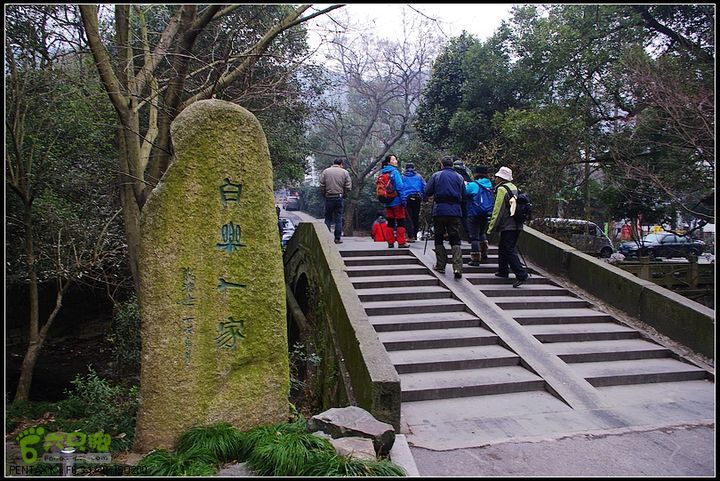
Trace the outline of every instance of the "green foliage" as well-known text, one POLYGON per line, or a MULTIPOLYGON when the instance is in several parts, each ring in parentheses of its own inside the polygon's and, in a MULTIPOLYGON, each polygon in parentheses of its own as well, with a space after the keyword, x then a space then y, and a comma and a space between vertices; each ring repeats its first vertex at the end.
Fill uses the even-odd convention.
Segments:
POLYGON ((302 473, 306 465, 312 461, 320 452, 334 452, 332 445, 325 439, 314 435, 308 432, 295 432, 283 433, 278 431, 266 433, 263 437, 259 438, 248 458, 248 464, 258 474, 264 476, 290 476, 302 473))
POLYGON ((177 453, 189 453, 197 451, 211 455, 216 463, 226 463, 240 458, 239 453, 242 453, 244 442, 244 434, 228 423, 220 423, 215 425, 207 427, 197 427, 189 430, 182 434, 178 441, 177 448, 177 453))
POLYGON ((82 430, 87 433, 93 433, 100 430, 112 436, 111 452, 129 448, 133 442, 139 395, 137 385, 129 388, 119 385, 114 385, 99 376, 92 368, 88 367, 88 374, 83 376, 79 375, 72 381, 73 387, 67 392, 68 398, 66 406, 84 414, 83 419, 75 420, 71 418, 63 421, 58 420, 58 428, 65 430, 69 428, 82 430))
POLYGON ((152 476, 161 476, 165 477, 178 476, 213 476, 217 473, 214 466, 215 460, 211 454, 198 450, 193 450, 175 454, 164 450, 157 450, 147 455, 138 463, 138 467, 143 468, 143 473, 152 476))
POLYGON ((339 456, 333 452, 331 453, 322 453, 306 466, 302 473, 303 476, 332 476, 336 477, 343 476, 353 476, 357 477, 376 476, 388 477, 397 476, 405 476, 407 475, 403 468, 387 460, 374 460, 358 459, 346 456, 339 456))
POLYGON ((141 352, 141 319, 136 294, 133 293, 129 299, 118 306, 113 316, 112 326, 107 338, 110 345, 117 375, 126 378, 139 379, 141 352))
POLYGON ((275 436, 280 435, 304 433, 307 432, 307 424, 304 418, 298 418, 295 422, 289 423, 281 423, 270 425, 257 427, 245 433, 243 440, 243 444, 237 458, 242 461, 247 460, 255 447, 267 439, 271 439, 275 436))

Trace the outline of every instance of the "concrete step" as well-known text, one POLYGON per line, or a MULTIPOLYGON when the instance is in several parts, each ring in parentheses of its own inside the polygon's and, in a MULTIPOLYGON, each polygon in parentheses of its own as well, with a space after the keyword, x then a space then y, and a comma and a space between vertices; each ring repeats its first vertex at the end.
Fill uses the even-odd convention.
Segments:
POLYGON ((607 340, 630 339, 640 338, 640 333, 634 329, 615 323, 587 323, 577 324, 565 324, 531 325, 525 327, 529 333, 533 335, 541 342, 569 342, 592 341, 607 340))
POLYGON ((505 366, 502 367, 435 372, 428 372, 400 374, 402 390, 401 398, 402 402, 484 395, 540 390, 544 389, 544 382, 541 378, 520 366, 505 366))
POLYGON ((369 302, 361 302, 368 316, 388 315, 397 314, 405 314, 410 315, 418 313, 439 312, 466 311, 464 303, 452 298, 444 299, 432 299, 410 300, 387 301, 369 302))
POLYGON ((340 255, 344 258, 376 256, 408 256, 408 249, 388 248, 378 248, 376 249, 340 249, 340 255))
POLYGON ((614 322, 614 318, 606 313, 589 308, 567 308, 565 309, 549 309, 545 310, 531 309, 506 309, 505 313, 509 315, 522 325, 555 324, 587 323, 610 322, 614 322))
POLYGON ((580 342, 563 342, 546 344, 546 348, 567 363, 596 362, 671 357, 672 351, 655 343, 641 339, 624 339, 622 340, 588 341, 580 342))
POLYGON ((485 346, 474 346, 450 348, 394 351, 389 352, 390 358, 399 374, 415 372, 430 372, 485 368, 505 366, 519 365, 519 356, 512 352, 498 345, 487 345, 485 346))
POLYGON ((407 285, 403 287, 393 287, 369 289, 364 289, 358 292, 359 299, 363 302, 394 301, 409 300, 432 299, 450 298, 452 295, 451 291, 441 286, 421 286, 407 285))
POLYGON ((565 288, 541 284, 527 284, 522 286, 522 290, 514 288, 511 285, 495 284, 480 286, 480 290, 488 297, 508 297, 529 296, 550 296, 565 295, 575 297, 572 293, 565 288))
POLYGON ((571 296, 525 296, 523 293, 523 286, 516 289, 518 292, 518 297, 498 298, 492 301, 498 306, 503 309, 547 309, 570 308, 576 308, 587 307, 591 304, 584 300, 571 296))
POLYGON ((420 261, 415 257, 411 255, 404 255, 402 256, 399 255, 395 256, 356 256, 344 258, 344 262, 346 266, 382 266, 397 265, 416 264, 420 264, 420 261))
POLYGON ((497 344, 498 336, 490 331, 480 327, 471 328, 433 329, 427 329, 412 331, 400 331, 378 332, 378 337, 388 352, 393 351, 415 349, 429 349, 474 346, 497 344))
POLYGON ((396 266, 392 265, 374 266, 350 266, 345 268, 346 273, 350 277, 386 276, 404 275, 419 275, 428 273, 429 271, 424 265, 419 264, 417 265, 400 265, 396 266))
MULTIPOLYGON (((514 276, 510 278, 503 278, 494 276, 493 273, 469 273, 464 276, 469 282, 475 285, 492 285, 501 284, 512 285, 515 280, 514 276)), ((549 279, 539 275, 535 275, 528 278, 525 285, 532 285, 536 284, 549 285, 558 285, 549 279)))
POLYGON ((359 292, 366 289, 387 288, 409 286, 436 286, 440 285, 439 280, 434 276, 430 274, 418 275, 401 275, 389 277, 383 276, 352 277, 351 281, 356 290, 359 292))
POLYGON ((572 369, 594 386, 610 386, 617 385, 683 381, 707 379, 710 373, 694 365, 670 358, 662 359, 648 359, 608 362, 590 362, 570 364, 572 369))
POLYGON ((470 327, 482 327, 482 321, 472 313, 460 311, 445 313, 425 313, 413 314, 373 316, 368 317, 369 321, 373 326, 377 332, 399 331, 406 330, 439 329, 448 329, 470 327))

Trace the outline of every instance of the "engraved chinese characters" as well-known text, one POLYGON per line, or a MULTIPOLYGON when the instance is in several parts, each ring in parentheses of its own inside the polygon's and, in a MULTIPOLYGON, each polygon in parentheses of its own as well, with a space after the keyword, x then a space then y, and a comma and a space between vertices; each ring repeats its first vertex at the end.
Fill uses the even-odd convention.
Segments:
POLYGON ((217 100, 195 102, 180 114, 171 127, 175 159, 143 208, 140 268, 140 297, 143 343, 139 410, 135 450, 173 448, 178 436, 187 428, 226 421, 243 430, 286 419, 289 382, 285 309, 285 288, 272 185, 272 171, 265 137, 255 117, 237 105, 217 100))

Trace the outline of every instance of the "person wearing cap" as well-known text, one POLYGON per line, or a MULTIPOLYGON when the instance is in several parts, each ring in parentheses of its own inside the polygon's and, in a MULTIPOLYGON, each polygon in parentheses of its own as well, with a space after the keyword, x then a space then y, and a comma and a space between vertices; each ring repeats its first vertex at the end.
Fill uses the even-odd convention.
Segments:
POLYGON ((406 209, 407 219, 406 227, 408 236, 407 241, 411 243, 416 240, 417 233, 419 226, 419 216, 422 199, 426 184, 422 176, 415 171, 413 163, 406 163, 405 167, 405 171, 402 175, 403 189, 401 194, 402 202, 406 209))
POLYGON ((492 193, 492 183, 488 177, 488 167, 484 165, 479 165, 474 168, 474 180, 468 183, 466 187, 468 200, 466 204, 468 214, 467 221, 468 235, 471 243, 470 266, 478 266, 482 262, 488 260, 488 251, 489 247, 485 231, 488 225, 489 217, 489 213, 481 211, 474 199, 483 191, 480 189, 486 189, 492 193))
POLYGON ((513 177, 511 168, 503 166, 494 174, 496 183, 495 192, 495 203, 492 215, 487 230, 487 235, 498 231, 501 237, 498 246, 498 270, 494 275, 499 277, 508 278, 511 269, 516 277, 513 287, 518 287, 527 280, 528 274, 521 264, 517 250, 517 243, 523 224, 518 222, 512 217, 515 209, 515 201, 518 194, 518 187, 512 182, 513 177), (508 189, 512 194, 508 193, 508 189))
POLYGON ((352 187, 352 183, 349 172, 343 168, 343 159, 339 158, 334 160, 333 165, 327 168, 321 173, 319 181, 321 193, 325 199, 325 223, 330 231, 334 222, 334 242, 338 244, 342 243, 342 227, 344 208, 344 199, 349 193, 352 187))
POLYGON ((444 274, 447 262, 447 255, 443 241, 446 233, 448 237, 452 252, 454 278, 462 278, 462 255, 460 235, 461 230, 462 206, 465 196, 465 184, 461 175, 453 169, 453 157, 444 157, 441 162, 441 170, 431 176, 426 186, 424 198, 434 197, 433 208, 434 242, 435 246, 436 264, 433 269, 444 274))

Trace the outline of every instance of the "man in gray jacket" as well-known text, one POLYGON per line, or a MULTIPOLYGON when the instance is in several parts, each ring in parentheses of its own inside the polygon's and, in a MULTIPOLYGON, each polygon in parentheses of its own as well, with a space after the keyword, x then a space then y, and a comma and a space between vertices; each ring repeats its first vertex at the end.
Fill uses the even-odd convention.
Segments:
POLYGON ((343 159, 338 158, 334 160, 333 165, 325 169, 320 176, 320 190, 325 199, 325 223, 330 231, 333 222, 335 226, 334 235, 335 243, 338 244, 342 243, 342 226, 344 210, 344 199, 350 192, 352 185, 351 179, 349 174, 343 167, 343 159))

